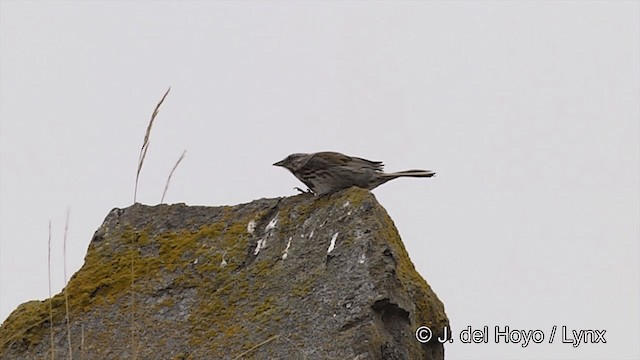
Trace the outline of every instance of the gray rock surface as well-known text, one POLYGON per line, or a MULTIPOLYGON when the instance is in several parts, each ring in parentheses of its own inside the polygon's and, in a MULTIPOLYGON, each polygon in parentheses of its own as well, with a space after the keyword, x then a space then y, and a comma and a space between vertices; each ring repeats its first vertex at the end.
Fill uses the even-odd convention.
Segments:
MULTIPOLYGON (((68 337, 74 359, 343 359, 351 360, 398 359, 444 359, 443 345, 435 341, 422 344, 415 339, 414 332, 420 325, 430 326, 438 337, 448 323, 443 306, 429 286, 415 270, 392 221, 369 191, 354 188, 320 198, 308 195, 276 199, 264 199, 231 207, 209 207, 178 205, 143 206, 139 204, 111 211, 92 239, 83 266, 71 279, 67 287, 70 322, 67 332, 64 295, 59 294, 48 300, 27 302, 18 307, 0 327, 0 359, 49 359, 51 350, 49 306, 53 307, 53 348, 57 359, 68 358, 68 337)), ((420 241, 435 241, 426 237, 420 241)))

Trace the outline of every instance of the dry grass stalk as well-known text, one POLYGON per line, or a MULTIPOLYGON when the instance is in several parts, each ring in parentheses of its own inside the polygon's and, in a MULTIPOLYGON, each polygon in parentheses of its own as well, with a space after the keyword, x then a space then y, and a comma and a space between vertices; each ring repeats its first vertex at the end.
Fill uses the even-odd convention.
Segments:
POLYGON ((71 342, 70 323, 69 303, 68 298, 67 286, 66 255, 66 248, 68 231, 69 219, 69 214, 71 210, 67 209, 66 216, 63 241, 63 263, 64 261, 63 269, 65 285, 64 289, 65 305, 66 316, 67 338, 68 343, 69 359, 71 360, 73 359, 71 342))
POLYGON ((51 356, 51 360, 54 360, 55 356, 54 349, 54 342, 53 321, 52 300, 51 277, 51 221, 49 221, 48 232, 48 274, 49 296, 49 312, 50 336, 50 342, 51 346, 50 350, 51 356))
MULTIPOLYGON (((134 203, 136 203, 137 197, 137 190, 139 179, 139 177, 149 145, 150 139, 150 133, 155 119, 159 111, 159 109, 170 91, 170 86, 156 106, 152 114, 144 136, 143 143, 140 151, 136 175, 134 194, 134 203)), ((132 357, 133 359, 137 358, 137 349, 135 345, 135 293, 134 289, 135 281, 134 255, 135 249, 135 239, 132 239, 131 260, 131 299, 130 303, 131 323, 131 334, 130 334, 132 357)))
POLYGON ((142 146, 140 151, 137 170, 135 183, 134 196, 134 203, 136 202, 137 196, 137 189, 139 180, 139 176, 145 159, 149 144, 150 133, 156 116, 157 116, 160 107, 164 101, 170 90, 170 86, 156 106, 153 112, 149 123, 146 130, 142 146))
POLYGON ((232 360, 236 360, 241 358, 249 353, 254 351, 260 347, 261 347, 273 341, 274 340, 281 338, 286 341, 293 346, 302 353, 303 357, 303 359, 307 359, 307 354, 300 347, 291 340, 285 336, 278 334, 277 334, 258 344, 252 347, 233 358, 232 360))
POLYGON ((84 326, 81 322, 81 360, 84 360, 85 358, 85 341, 84 330, 84 326))
POLYGON ((171 178, 174 172, 178 166, 180 162, 184 159, 186 153, 185 149, 177 161, 174 165, 167 179, 165 186, 160 203, 163 203, 166 194, 170 183, 171 178))
POLYGON ((135 311, 134 307, 135 303, 135 293, 134 288, 135 280, 134 261, 134 257, 135 237, 132 237, 131 266, 131 289, 130 309, 131 321, 130 332, 131 332, 130 336, 132 357, 134 360, 137 356, 134 354, 135 344, 135 311))
POLYGON ((236 360, 241 358, 245 355, 257 349, 262 346, 263 346, 274 340, 278 339, 280 336, 279 334, 273 336, 262 342, 250 348, 232 359, 232 360, 236 360))
POLYGON ((282 340, 283 339, 293 346, 302 353, 303 357, 305 360, 307 359, 307 355, 305 351, 304 352, 304 348, 296 344, 286 336, 282 336, 282 340))

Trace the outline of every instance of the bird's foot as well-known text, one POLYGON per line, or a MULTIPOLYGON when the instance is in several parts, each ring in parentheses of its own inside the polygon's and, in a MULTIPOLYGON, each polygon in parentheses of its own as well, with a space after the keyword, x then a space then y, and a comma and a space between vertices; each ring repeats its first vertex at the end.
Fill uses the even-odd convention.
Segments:
POLYGON ((305 190, 307 191, 300 189, 302 188, 296 187, 293 189, 298 191, 302 194, 313 194, 313 192, 309 189, 305 190))

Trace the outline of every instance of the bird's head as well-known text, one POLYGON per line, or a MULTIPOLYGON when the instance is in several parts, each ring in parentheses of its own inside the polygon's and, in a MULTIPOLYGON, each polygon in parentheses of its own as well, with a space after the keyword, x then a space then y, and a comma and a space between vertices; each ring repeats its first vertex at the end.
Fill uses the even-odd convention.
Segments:
POLYGON ((274 166, 278 166, 283 167, 291 171, 296 171, 306 164, 309 158, 309 154, 299 153, 295 153, 297 154, 292 154, 280 161, 273 164, 274 166))

